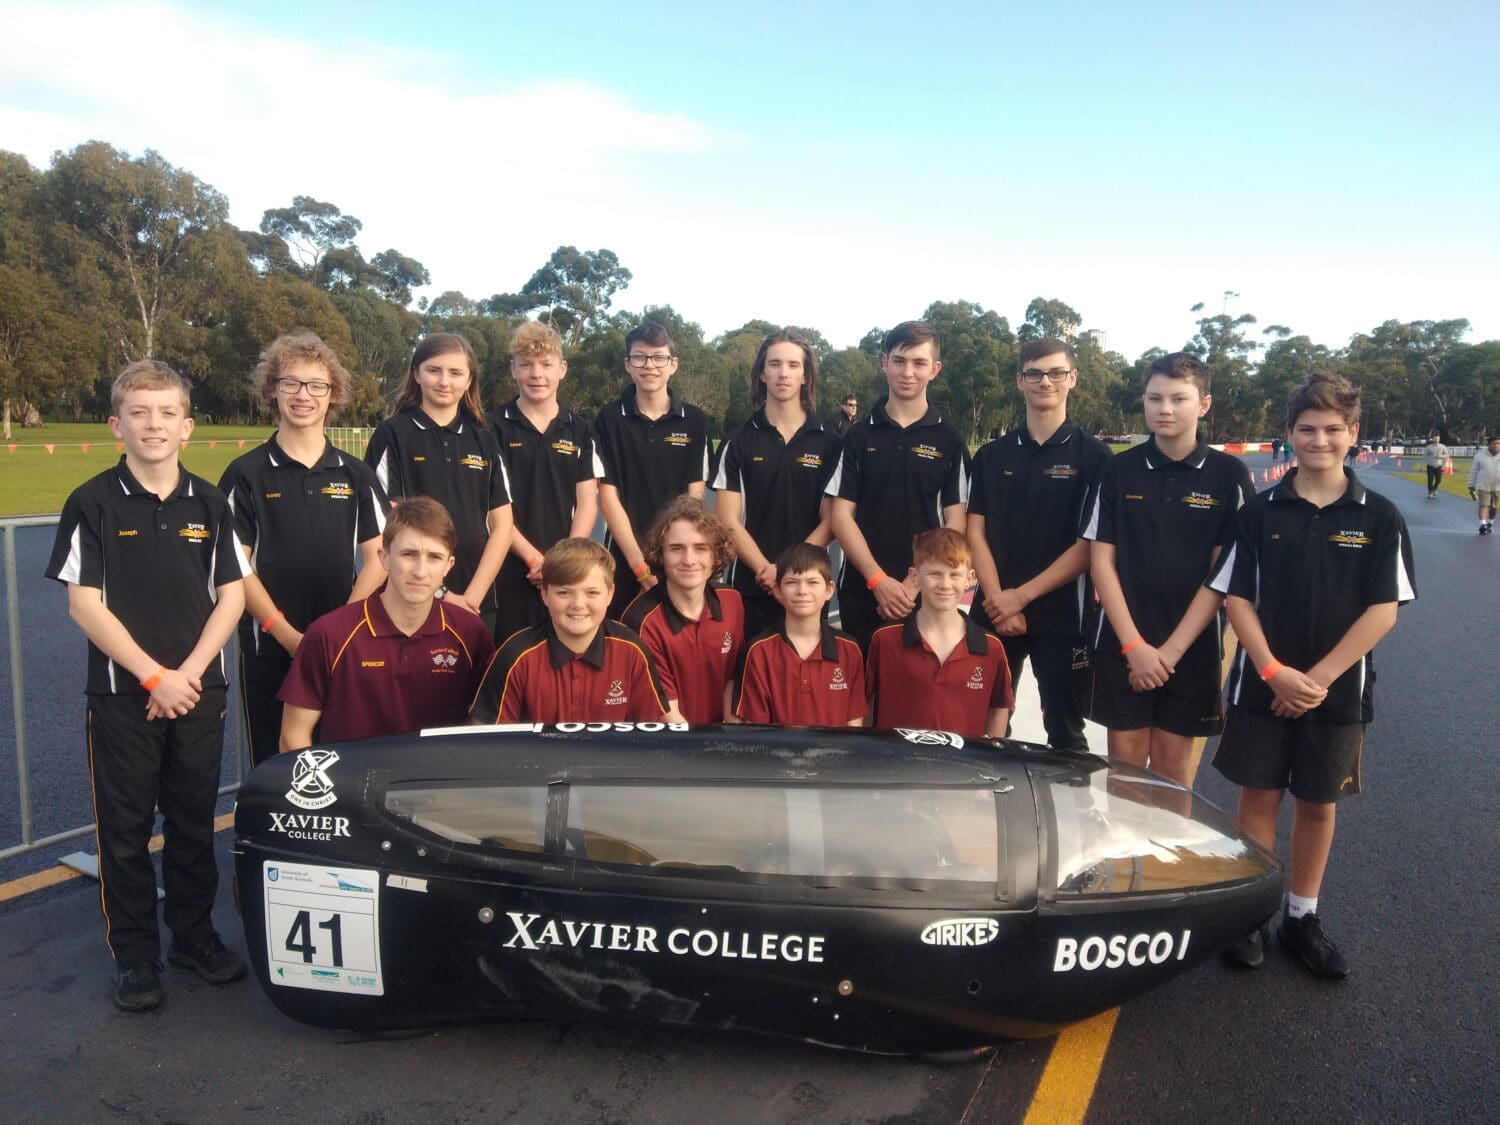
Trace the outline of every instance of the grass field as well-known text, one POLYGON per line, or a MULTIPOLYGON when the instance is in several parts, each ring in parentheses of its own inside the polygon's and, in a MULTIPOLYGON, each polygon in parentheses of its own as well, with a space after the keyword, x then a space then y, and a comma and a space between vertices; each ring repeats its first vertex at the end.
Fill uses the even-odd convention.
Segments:
MULTIPOLYGON (((119 457, 116 442, 107 425, 63 423, 28 430, 14 427, 12 440, 0 444, 0 516, 52 514, 59 513, 67 496, 78 484, 115 463, 119 457)), ((232 458, 266 438, 273 431, 271 426, 198 426, 189 445, 183 452, 182 463, 193 473, 216 482, 232 458)))
MULTIPOLYGON (((1440 490, 1468 500, 1467 478, 1471 462, 1470 458, 1454 458, 1454 472, 1450 475, 1446 475, 1441 479, 1440 490)), ((1404 479, 1426 486, 1425 468, 1421 467, 1419 458, 1414 458, 1410 462, 1418 465, 1417 471, 1399 471, 1392 474, 1404 479)))

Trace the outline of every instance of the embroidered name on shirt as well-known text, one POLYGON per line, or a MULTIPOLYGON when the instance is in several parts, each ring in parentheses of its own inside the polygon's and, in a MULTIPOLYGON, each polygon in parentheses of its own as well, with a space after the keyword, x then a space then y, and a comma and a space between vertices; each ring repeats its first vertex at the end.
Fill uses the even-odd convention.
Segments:
POLYGON ((361 668, 383 668, 387 663, 383 660, 363 660, 359 663, 361 668))
POLYGON ((121 529, 117 530, 117 537, 133 537, 138 535, 139 531, 136 529, 121 529))
POLYGON ((1139 501, 1144 499, 1143 494, 1126 493, 1124 497, 1125 500, 1130 501, 1139 501))
POLYGON ((265 499, 280 499, 284 494, 280 491, 272 491, 265 494, 265 499))

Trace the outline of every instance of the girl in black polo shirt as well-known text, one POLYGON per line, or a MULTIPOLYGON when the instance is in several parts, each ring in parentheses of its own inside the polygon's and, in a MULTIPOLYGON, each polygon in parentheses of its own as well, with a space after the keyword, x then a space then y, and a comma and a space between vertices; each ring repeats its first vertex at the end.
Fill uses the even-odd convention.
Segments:
POLYGON ((496 437, 484 419, 477 386, 477 359, 468 341, 458 334, 436 333, 425 338, 416 348, 405 384, 394 405, 393 415, 376 428, 365 455, 391 500, 426 494, 442 502, 458 530, 457 561, 448 578, 447 599, 484 615, 489 626, 494 627, 494 580, 510 546, 513 526, 508 481, 496 437))

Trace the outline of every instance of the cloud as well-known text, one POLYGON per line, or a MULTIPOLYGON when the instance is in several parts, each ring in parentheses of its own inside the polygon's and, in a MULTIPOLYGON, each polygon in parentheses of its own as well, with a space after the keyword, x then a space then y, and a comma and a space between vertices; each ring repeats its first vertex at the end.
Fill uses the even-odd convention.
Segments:
POLYGON ((577 226, 578 211, 589 208, 587 228, 609 231, 648 196, 653 163, 731 151, 743 142, 737 134, 676 112, 652 113, 613 91, 583 82, 473 81, 457 59, 350 39, 331 45, 310 43, 230 19, 163 4, 50 5, 0 3, 0 143, 44 167, 54 151, 99 138, 137 155, 149 147, 227 194, 237 224, 255 228, 263 211, 302 193, 332 202, 366 222, 359 244, 368 255, 392 245, 428 264, 438 288, 476 286, 475 296, 520 285, 558 243, 548 236, 577 226))

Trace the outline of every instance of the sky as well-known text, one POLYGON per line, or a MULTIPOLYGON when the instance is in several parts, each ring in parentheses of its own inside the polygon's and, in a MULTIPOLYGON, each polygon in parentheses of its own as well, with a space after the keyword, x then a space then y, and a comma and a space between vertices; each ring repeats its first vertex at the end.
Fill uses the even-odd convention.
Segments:
POLYGON ((1199 312, 1249 314, 1335 348, 1386 320, 1469 318, 1471 342, 1500 335, 1500 1, 1116 3, 901 2, 617 3, 321 3, 0 3, 0 146, 46 168, 54 153, 97 139, 137 155, 151 148, 227 195, 235 224, 255 229, 263 212, 307 194, 363 220, 359 245, 368 257, 391 246, 428 266, 431 296, 454 288, 475 299, 518 290, 558 245, 612 249, 634 276, 615 308, 669 304, 714 337, 754 318, 817 328, 837 347, 919 314, 932 301, 972 301, 1019 324, 1032 297, 1063 299, 1126 358, 1187 342, 1199 312))

